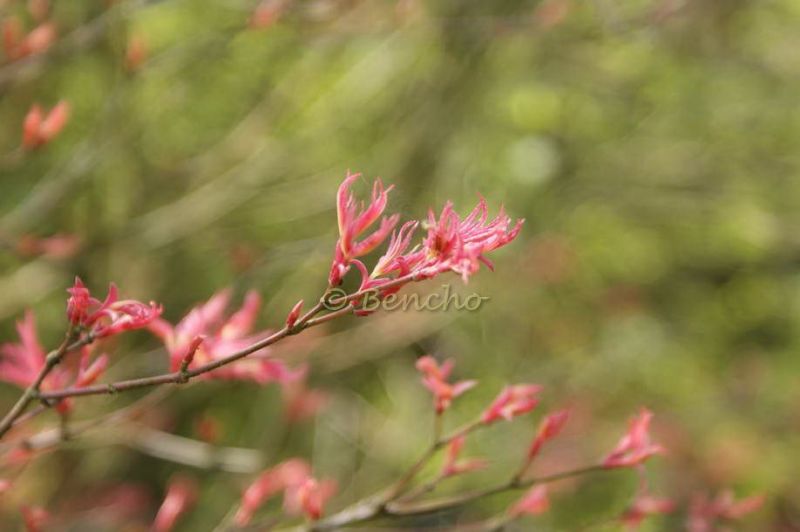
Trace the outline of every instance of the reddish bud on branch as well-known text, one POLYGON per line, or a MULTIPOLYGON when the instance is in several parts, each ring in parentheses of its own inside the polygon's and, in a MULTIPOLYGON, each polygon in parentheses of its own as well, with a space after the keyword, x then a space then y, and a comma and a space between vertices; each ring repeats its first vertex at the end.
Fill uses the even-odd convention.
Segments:
POLYGON ((285 323, 289 329, 293 328, 295 324, 300 317, 304 301, 302 299, 293 306, 291 310, 287 316, 285 323))

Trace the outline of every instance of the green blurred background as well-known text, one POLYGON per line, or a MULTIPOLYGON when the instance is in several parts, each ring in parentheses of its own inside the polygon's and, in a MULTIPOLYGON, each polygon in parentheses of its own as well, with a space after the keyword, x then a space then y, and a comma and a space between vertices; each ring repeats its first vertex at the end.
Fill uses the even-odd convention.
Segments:
MULTIPOLYGON (((400 1, 314 0, 281 3, 274 21, 256 28, 249 22, 257 3, 243 0, 54 1, 51 9, 61 37, 46 54, 0 66, 0 273, 2 339, 15 339, 13 324, 26 307, 36 309, 41 336, 52 346, 63 332, 65 289, 77 273, 99 294, 114 280, 127 296, 162 302, 171 322, 221 288, 257 289, 266 299, 259 326, 276 328, 297 298, 314 299, 324 288, 336 235, 334 193, 347 169, 363 172, 362 195, 374 176, 396 185, 389 207, 411 220, 450 199, 465 213, 480 194, 527 221, 519 239, 493 257, 497 272, 482 271, 464 288, 454 275, 442 281, 492 297, 478 312, 396 312, 343 320, 283 350, 311 360, 313 386, 328 391, 331 403, 315 420, 289 427, 282 421, 279 389, 245 383, 205 382, 173 392, 142 423, 195 439, 199 419, 217 420, 220 445, 257 449, 267 465, 292 455, 309 458, 318 474, 340 480, 334 509, 376 490, 409 465, 428 443, 430 405, 412 364, 423 353, 456 358, 458 378, 478 378, 481 385, 458 401, 450 423, 471 418, 508 382, 535 382, 547 386, 538 415, 476 435, 467 451, 493 461, 489 471, 452 483, 455 491, 496 481, 518 463, 542 410, 568 405, 575 409, 569 428, 537 466, 542 473, 594 461, 608 452, 641 404, 655 411, 654 433, 671 451, 649 465, 652 491, 686 501, 694 492, 733 487, 739 494, 766 493, 767 506, 741 526, 748 530, 800 530, 800 394, 797 353, 800 346, 800 154, 800 3, 793 0, 400 1), (62 98, 72 105, 71 119, 57 139, 33 153, 19 151, 22 119, 34 101, 49 107, 62 98), (21 237, 77 234, 82 250, 71 258, 32 257, 20 251, 21 237), (143 42, 147 56, 135 69, 125 62, 130 40, 143 42)), ((59 516, 58 529, 124 529, 86 510, 86 495, 124 484, 141 491, 143 501, 124 526, 136 531, 153 516, 167 479, 178 471, 195 476, 202 485, 200 505, 182 523, 182 530, 209 530, 224 517, 251 476, 174 464, 98 435, 76 440, 28 465, 14 494, 0 501, 4 521, 14 523, 18 503, 43 505, 59 516)), ((571 530, 613 518, 626 507, 637 483, 632 472, 619 472, 553 488, 553 511, 535 521, 540 530, 571 530)), ((116 343, 110 378, 163 372, 167 356, 147 333, 134 333, 116 343)), ((513 498, 500 496, 453 514, 404 524, 410 527, 469 520, 503 509, 513 498)), ((88 418, 129 403, 135 395, 80 400, 75 416, 88 418)), ((681 529, 681 513, 647 524, 653 530, 681 529)), ((24 2, 4 1, 2 10, 28 20, 24 2)), ((8 406, 19 391, 2 384, 0 403, 8 406)), ((424 292, 439 288, 439 279, 419 288, 424 292)))

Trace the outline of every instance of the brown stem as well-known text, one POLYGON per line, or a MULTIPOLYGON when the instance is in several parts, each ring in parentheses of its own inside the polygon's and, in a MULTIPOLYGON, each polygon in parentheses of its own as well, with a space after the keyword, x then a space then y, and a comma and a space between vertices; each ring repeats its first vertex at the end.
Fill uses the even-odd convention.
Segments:
MULTIPOLYGON (((159 388, 128 406, 97 418, 75 423, 71 428, 71 433, 73 437, 99 427, 111 425, 123 420, 136 418, 145 410, 163 399, 172 388, 159 388)), ((58 445, 61 441, 61 434, 58 428, 50 428, 33 435, 18 440, 0 444, 0 453, 19 447, 33 451, 40 451, 58 445)))

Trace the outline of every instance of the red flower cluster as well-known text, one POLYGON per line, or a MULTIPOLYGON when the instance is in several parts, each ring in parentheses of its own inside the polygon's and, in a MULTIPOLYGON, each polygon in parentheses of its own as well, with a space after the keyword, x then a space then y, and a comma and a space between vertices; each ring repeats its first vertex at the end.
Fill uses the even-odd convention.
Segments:
POLYGON ((457 397, 476 385, 478 381, 472 380, 462 381, 452 384, 447 382, 454 366, 453 360, 449 359, 440 366, 432 356, 426 355, 417 360, 416 365, 416 369, 423 375, 422 380, 423 384, 431 391, 434 397, 434 402, 437 415, 442 413, 449 408, 453 399, 457 397))
POLYGON ((525 220, 518 220, 514 226, 509 229, 511 220, 501 208, 499 214, 488 222, 488 209, 484 199, 480 198, 479 203, 468 216, 462 220, 454 210, 451 202, 446 202, 437 221, 433 210, 429 212, 427 221, 428 233, 423 243, 424 257, 419 268, 431 275, 450 270, 461 275, 465 283, 470 276, 478 271, 481 261, 491 269, 494 267, 484 254, 510 243, 518 234, 525 220))
POLYGON ((162 311, 162 307, 153 302, 145 304, 135 300, 119 300, 117 287, 111 282, 106 299, 102 303, 93 297, 80 279, 76 277, 73 287, 67 290, 70 295, 67 304, 67 315, 71 325, 89 330, 92 336, 96 338, 106 337, 130 330, 140 329, 145 327, 158 318, 162 311))
MULTIPOLYGON (((358 258, 370 252, 383 242, 398 222, 399 216, 395 214, 382 219, 377 229, 359 241, 355 240, 381 217, 387 205, 388 193, 392 187, 384 188, 379 180, 374 182, 370 205, 358 204, 349 189, 360 174, 348 174, 339 189, 337 203, 339 235, 329 278, 330 286, 338 285, 351 266, 355 265, 362 275, 361 289, 377 288, 395 278, 412 274, 419 279, 429 278, 447 271, 458 273, 465 281, 479 269, 480 263, 493 267, 485 255, 490 252, 511 242, 519 233, 524 220, 518 220, 512 227, 510 218, 500 208, 500 213, 489 221, 486 201, 482 198, 470 214, 461 220, 450 202, 446 203, 438 218, 431 209, 426 223, 427 235, 420 244, 409 249, 419 222, 409 221, 392 234, 387 250, 378 260, 371 273, 358 258)), ((401 286, 393 286, 386 294, 399 290, 401 286)))
MULTIPOLYGON (((223 290, 213 296, 205 303, 194 308, 175 326, 160 318, 153 320, 147 328, 163 341, 169 353, 172 371, 177 371, 185 360, 191 365, 200 365, 218 360, 242 349, 267 336, 267 332, 251 334, 261 303, 261 297, 254 291, 248 292, 240 309, 228 317, 224 315, 230 301, 230 290, 223 290)), ((251 380, 261 384, 274 381, 284 382, 294 380, 302 375, 302 371, 291 371, 280 361, 268 358, 266 349, 255 352, 242 360, 216 369, 204 374, 203 378, 251 380)))
POLYGON ((603 466, 607 468, 630 467, 639 465, 653 455, 664 453, 664 448, 660 445, 651 443, 648 431, 650 422, 653 415, 651 411, 643 408, 638 416, 631 420, 628 432, 622 437, 613 451, 604 459, 603 466))
POLYGON ((336 489, 335 481, 319 481, 311 477, 311 468, 303 459, 290 459, 262 473, 243 493, 241 505, 236 514, 234 520, 238 526, 246 526, 251 520, 256 510, 268 500, 283 491, 284 497, 284 508, 286 512, 292 515, 304 514, 311 519, 320 519, 325 503, 334 493, 336 489))

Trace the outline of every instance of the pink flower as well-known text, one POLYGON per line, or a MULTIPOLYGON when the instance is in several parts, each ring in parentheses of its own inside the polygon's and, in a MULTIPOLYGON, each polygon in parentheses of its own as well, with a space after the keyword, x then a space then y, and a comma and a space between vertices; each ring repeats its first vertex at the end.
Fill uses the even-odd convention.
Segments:
POLYGON ((284 488, 283 481, 276 469, 270 469, 261 474, 243 493, 241 504, 234 518, 235 523, 241 527, 247 526, 251 520, 255 512, 262 504, 273 496, 281 492, 284 488))
POLYGON ((73 287, 67 290, 70 294, 67 304, 67 316, 73 326, 79 326, 91 330, 91 334, 97 338, 108 337, 125 331, 139 329, 147 326, 159 317, 163 308, 152 301, 147 305, 135 300, 119 300, 117 287, 111 282, 106 299, 102 303, 91 297, 90 293, 80 279, 76 277, 73 287))
MULTIPOLYGON (((26 388, 35 382, 40 371, 44 368, 46 354, 38 339, 33 311, 27 310, 23 319, 16 324, 17 331, 20 338, 20 343, 7 343, 0 345, 0 379, 18 386, 22 388, 26 388)), ((53 390, 63 387, 68 379, 68 372, 62 367, 55 367, 43 381, 41 388, 45 390, 53 390)))
POLYGON ((418 222, 409 222, 403 225, 398 233, 393 234, 387 251, 379 260, 371 275, 372 280, 389 273, 395 273, 400 277, 415 272, 422 278, 429 278, 446 271, 452 271, 460 274, 466 283, 470 275, 478 271, 481 262, 492 268, 491 264, 485 254, 505 245, 515 239, 520 230, 524 220, 518 220, 512 228, 510 219, 500 208, 500 213, 489 222, 486 201, 482 198, 469 215, 462 220, 454 210, 451 202, 446 203, 438 219, 431 209, 426 223, 427 235, 424 239, 421 248, 416 247, 407 251, 418 222))
POLYGON ((441 414, 450 407, 452 400, 476 385, 477 381, 472 380, 462 381, 452 384, 448 383, 447 381, 454 366, 452 359, 446 361, 440 366, 433 357, 429 356, 424 356, 417 360, 416 364, 416 368, 422 375, 422 382, 432 393, 434 397, 434 403, 437 414, 441 414))
POLYGON ((333 496, 337 489, 335 481, 329 480, 319 481, 308 476, 302 483, 287 486, 285 494, 284 505, 286 512, 292 515, 305 514, 310 520, 317 520, 322 516, 325 504, 333 496))
POLYGON ((668 513, 672 512, 675 507, 674 502, 668 499, 660 498, 655 497, 645 492, 638 494, 631 507, 626 510, 621 519, 622 523, 627 529, 632 530, 638 529, 643 520, 652 515, 668 513))
POLYGON ((416 257, 416 248, 412 250, 411 255, 404 255, 419 224, 417 221, 409 221, 402 225, 399 232, 393 232, 386 252, 379 259, 372 273, 373 278, 396 270, 400 276, 404 275, 410 272, 413 264, 409 262, 409 257, 416 257))
POLYGON ((332 496, 335 490, 335 484, 329 480, 320 482, 312 478, 310 466, 304 461, 300 459, 290 459, 262 473, 244 492, 241 505, 233 519, 239 527, 249 524, 255 512, 268 500, 279 493, 284 492, 284 506, 287 513, 294 515, 304 513, 312 519, 318 519, 321 515, 326 500, 332 496))
POLYGON ((31 31, 25 35, 22 25, 18 18, 12 16, 5 19, 2 26, 4 52, 9 60, 16 60, 29 55, 33 55, 45 52, 55 40, 57 36, 55 25, 49 22, 44 22, 40 24, 31 31))
POLYGON ((45 115, 41 107, 35 104, 31 107, 23 122, 23 127, 22 144, 24 148, 29 150, 37 148, 49 142, 63 129, 67 122, 69 117, 69 105, 66 101, 61 101, 53 107, 50 112, 45 115))
POLYGON ((382 219, 377 229, 369 235, 359 241, 355 240, 374 223, 379 219, 386 207, 388 199, 388 193, 393 187, 384 188, 380 180, 374 182, 371 203, 365 208, 364 203, 358 204, 350 191, 350 187, 362 174, 348 174, 337 192, 337 208, 339 235, 329 278, 329 284, 336 287, 349 269, 352 260, 368 253, 385 240, 399 219, 399 215, 393 215, 382 219))
POLYGON ((569 417, 569 410, 562 410, 547 415, 540 424, 537 434, 529 449, 527 458, 529 462, 537 456, 545 442, 556 437, 560 432, 567 421, 569 417))
POLYGON ((30 55, 36 55, 45 52, 55 41, 57 37, 57 32, 56 27, 53 23, 45 22, 40 24, 30 31, 20 44, 18 51, 20 57, 24 57, 30 55))
POLYGON ((549 501, 546 486, 542 485, 535 485, 516 503, 509 509, 509 514, 514 517, 525 515, 538 515, 546 512, 549 508, 549 501))
POLYGON ((12 485, 11 481, 4 479, 0 478, 0 495, 4 494, 6 492, 11 489, 12 485))
MULTIPOLYGON (((511 227, 511 220, 502 209, 494 219, 489 220, 486 202, 482 197, 472 212, 462 220, 454 210, 451 202, 447 202, 438 218, 431 210, 426 223, 427 235, 420 246, 409 247, 419 222, 410 220, 397 231, 392 232, 399 219, 397 215, 384 217, 373 232, 359 240, 362 234, 382 216, 392 187, 384 188, 379 180, 375 181, 370 204, 357 203, 349 188, 361 174, 348 174, 338 190, 337 205, 339 236, 329 276, 329 286, 337 286, 353 264, 359 269, 362 279, 360 290, 374 289, 405 276, 410 278, 379 292, 379 297, 384 297, 401 289, 406 282, 425 279, 447 271, 459 273, 465 282, 483 263, 492 268, 486 254, 515 240, 524 220, 519 220, 511 227), (378 260, 371 273, 358 258, 368 253, 385 240, 388 234, 392 234, 387 250, 378 260)), ((370 313, 356 311, 359 316, 370 313)), ((359 301, 352 301, 357 306, 359 301)))
POLYGON ((639 465, 655 454, 660 454, 665 451, 660 445, 652 444, 648 433, 649 426, 653 413, 643 407, 640 414, 631 420, 628 432, 621 438, 616 447, 604 460, 603 466, 607 468, 628 467, 639 465))
MULTIPOLYGON (((265 337, 267 332, 251 335, 261 302, 260 296, 254 290, 247 293, 242 307, 229 317, 225 318, 225 312, 230 300, 230 290, 225 290, 216 294, 205 303, 194 308, 175 326, 160 318, 153 321, 148 328, 164 342, 169 353, 172 371, 178 371, 189 353, 193 352, 188 363, 190 368, 219 360, 244 348, 265 337)), ((295 380, 301 373, 290 370, 280 361, 267 358, 267 349, 262 349, 241 360, 204 374, 201 378, 218 379, 251 380, 261 384, 273 381, 295 380)))
POLYGON ((761 495, 752 496, 736 501, 732 491, 726 490, 718 495, 714 500, 709 500, 707 496, 703 494, 694 497, 690 506, 687 527, 688 532, 711 532, 717 529, 713 526, 718 519, 729 520, 738 520, 748 514, 758 510, 763 505, 765 498, 761 495))
POLYGON ((152 526, 152 532, 168 532, 173 529, 181 515, 187 512, 189 508, 193 505, 197 495, 197 488, 195 482, 185 477, 177 477, 170 481, 165 498, 159 509, 152 526))
POLYGON ((441 472, 441 477, 445 478, 456 475, 470 472, 482 469, 486 467, 487 461, 480 459, 475 459, 459 460, 460 455, 466 440, 466 435, 461 435, 452 439, 448 445, 443 466, 441 472))
MULTIPOLYGON (((22 321, 17 322, 17 330, 20 337, 20 343, 7 343, 0 346, 0 380, 4 380, 23 388, 27 387, 35 382, 46 363, 46 354, 37 337, 34 314, 27 310, 22 321)), ((91 361, 91 350, 90 346, 83 346, 77 377, 74 383, 74 387, 85 387, 95 382, 105 370, 108 364, 108 357, 104 354, 91 361)), ((61 364, 52 369, 42 382, 40 389, 44 391, 52 391, 64 388, 70 379, 71 372, 61 364)), ((72 402, 68 398, 58 402, 56 407, 59 412, 65 413, 71 409, 72 402)))
POLYGON ((417 266, 418 270, 432 276, 440 272, 450 270, 461 275, 465 283, 470 276, 478 271, 481 262, 493 269, 492 263, 486 259, 485 254, 507 244, 516 238, 525 220, 518 220, 510 230, 511 219, 503 212, 502 206, 498 215, 492 220, 487 222, 489 212, 485 201, 482 197, 471 213, 462 220, 453 209, 452 203, 447 201, 437 221, 434 211, 429 211, 427 223, 428 232, 423 244, 421 263, 417 266))
POLYGON ((489 407, 482 415, 481 420, 484 424, 489 424, 501 419, 510 420, 514 417, 531 411, 538 405, 539 400, 536 396, 541 392, 541 386, 530 384, 522 384, 518 385, 506 386, 489 407))

